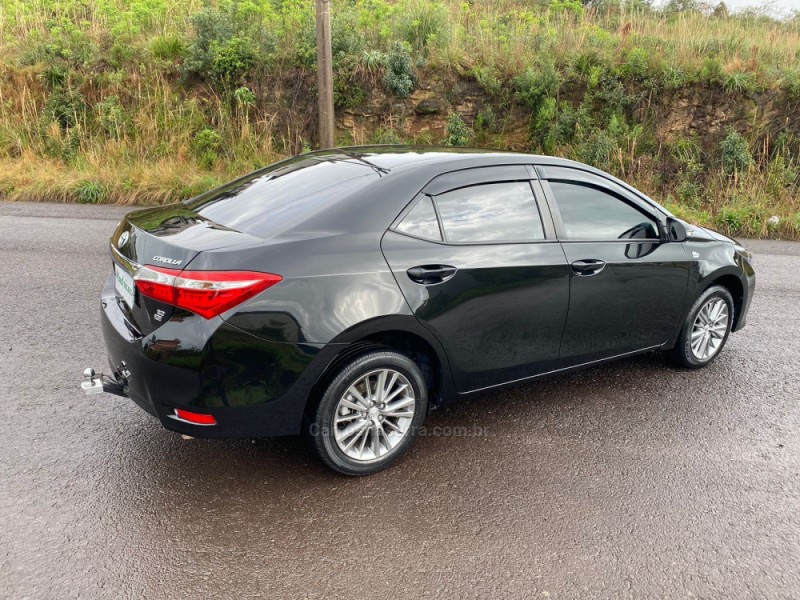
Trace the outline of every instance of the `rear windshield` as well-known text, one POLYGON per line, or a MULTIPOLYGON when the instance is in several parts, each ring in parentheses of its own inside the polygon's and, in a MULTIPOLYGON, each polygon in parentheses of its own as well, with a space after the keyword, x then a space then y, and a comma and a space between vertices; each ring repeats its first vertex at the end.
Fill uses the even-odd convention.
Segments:
POLYGON ((305 157, 301 156, 254 173, 187 202, 191 208, 207 219, 229 228, 261 237, 272 237, 289 230, 320 212, 329 209, 379 176, 379 172, 367 164, 342 154, 341 159, 327 156, 323 159, 312 156, 305 157))

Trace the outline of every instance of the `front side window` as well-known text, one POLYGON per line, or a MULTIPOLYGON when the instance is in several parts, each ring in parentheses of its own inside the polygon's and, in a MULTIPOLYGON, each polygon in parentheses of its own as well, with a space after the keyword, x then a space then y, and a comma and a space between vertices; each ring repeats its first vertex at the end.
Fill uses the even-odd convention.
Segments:
POLYGON ((448 242, 473 243, 507 241, 535 241, 545 239, 541 218, 530 184, 525 181, 486 184, 473 186, 455 190, 438 195, 435 200, 441 219, 445 237, 448 242))
POLYGON ((616 196, 591 186, 573 183, 549 181, 559 210, 565 231, 565 238, 575 240, 659 239, 658 226, 652 218, 616 196))

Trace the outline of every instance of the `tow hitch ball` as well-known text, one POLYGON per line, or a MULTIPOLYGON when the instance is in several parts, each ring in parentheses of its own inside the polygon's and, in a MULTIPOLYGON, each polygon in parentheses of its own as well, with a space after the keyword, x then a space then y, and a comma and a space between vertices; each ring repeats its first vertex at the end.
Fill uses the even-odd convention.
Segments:
MULTIPOLYGON (((121 382, 117 379, 116 374, 113 376, 107 376, 101 373, 98 377, 93 368, 86 368, 83 373, 84 380, 81 384, 82 391, 87 395, 95 395, 105 392, 125 397, 127 397, 127 379, 123 376, 121 382)), ((124 364, 120 367, 122 372, 127 371, 124 364)))

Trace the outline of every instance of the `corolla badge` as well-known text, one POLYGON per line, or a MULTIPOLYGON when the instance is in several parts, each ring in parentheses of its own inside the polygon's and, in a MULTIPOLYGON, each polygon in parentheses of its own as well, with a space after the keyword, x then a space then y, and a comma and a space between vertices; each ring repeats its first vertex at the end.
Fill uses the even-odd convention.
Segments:
POLYGON ((171 258, 159 256, 154 256, 153 259, 155 261, 173 265, 179 265, 184 261, 171 258))
POLYGON ((117 248, 121 248, 126 245, 129 240, 130 235, 128 231, 124 231, 120 236, 117 243, 117 248))

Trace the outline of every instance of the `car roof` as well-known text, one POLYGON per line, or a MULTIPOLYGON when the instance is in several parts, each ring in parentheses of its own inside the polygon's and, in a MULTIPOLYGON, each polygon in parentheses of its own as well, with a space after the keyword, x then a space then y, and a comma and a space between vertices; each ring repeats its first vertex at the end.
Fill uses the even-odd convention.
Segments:
POLYGON ((346 147, 311 152, 304 155, 322 160, 341 160, 347 155, 353 160, 368 161, 379 168, 391 171, 417 167, 423 164, 434 166, 440 169, 450 166, 457 167, 460 163, 490 165, 501 164, 534 164, 583 168, 601 174, 602 172, 587 165, 563 158, 509 151, 464 147, 396 145, 371 145, 346 147))
POLYGON ((515 152, 483 149, 427 146, 376 145, 336 148, 305 153, 259 170, 186 202, 205 217, 219 224, 262 237, 295 236, 308 232, 338 232, 343 235, 364 232, 381 233, 429 182, 440 175, 457 170, 505 165, 530 165, 574 168, 603 177, 622 186, 657 208, 665 212, 659 205, 625 183, 597 169, 568 159, 515 152), (270 194, 269 188, 276 184, 282 188, 283 199, 278 198, 281 207, 265 208, 270 194))
POLYGON ((615 183, 666 215, 671 215, 663 206, 634 187, 610 174, 586 164, 564 158, 510 151, 463 147, 434 146, 386 145, 362 146, 346 147, 309 153, 321 160, 348 160, 357 161, 377 167, 379 174, 401 176, 408 173, 408 179, 418 179, 407 184, 413 188, 420 180, 424 183, 441 174, 460 169, 518 164, 570 168, 580 170, 600 177, 615 183))
POLYGON ((510 151, 465 147, 396 145, 371 145, 338 148, 311 152, 304 155, 322 161, 327 160, 360 162, 376 167, 384 174, 397 174, 411 170, 432 176, 461 168, 488 167, 496 165, 527 164, 540 166, 563 167, 576 169, 599 176, 622 186, 663 212, 669 214, 661 205, 627 183, 606 172, 586 164, 565 158, 510 151))

